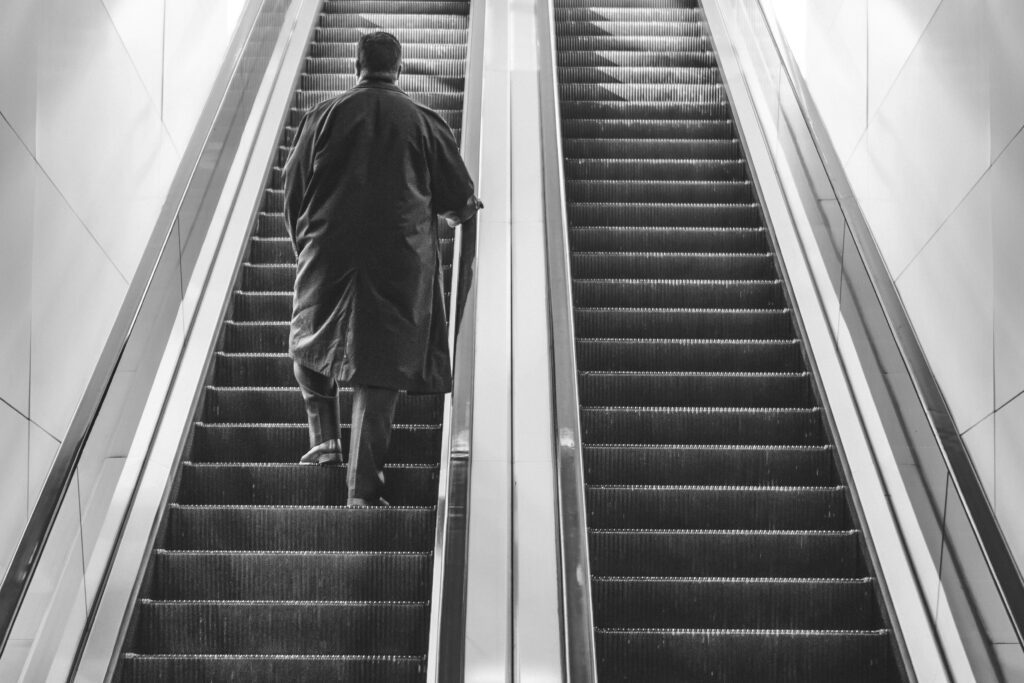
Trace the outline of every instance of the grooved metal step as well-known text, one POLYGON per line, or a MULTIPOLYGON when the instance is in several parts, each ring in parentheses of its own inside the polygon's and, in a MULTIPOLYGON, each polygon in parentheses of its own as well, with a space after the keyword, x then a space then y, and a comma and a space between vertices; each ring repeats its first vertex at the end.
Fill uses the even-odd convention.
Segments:
POLYGON ((889 614, 885 613, 844 477, 793 317, 789 296, 747 164, 698 0, 554 0, 557 65, 585 492, 598 676, 601 681, 901 681, 889 614))
MULTIPOLYGON (((355 85, 356 40, 369 30, 389 30, 403 42, 403 73, 398 83, 416 102, 435 108, 457 135, 461 129, 467 53, 469 2, 450 0, 327 0, 323 5, 262 198, 191 429, 127 633, 115 681, 299 681, 346 680, 395 683, 425 680, 444 397, 400 395, 384 475, 384 495, 391 507, 347 508, 347 465, 303 466, 297 461, 310 445, 305 412, 287 351, 296 255, 284 221, 283 167, 306 109, 355 85)), ((454 233, 439 220, 438 248, 445 288, 450 286, 454 233)), ((349 443, 352 390, 340 389, 342 440, 349 443)))

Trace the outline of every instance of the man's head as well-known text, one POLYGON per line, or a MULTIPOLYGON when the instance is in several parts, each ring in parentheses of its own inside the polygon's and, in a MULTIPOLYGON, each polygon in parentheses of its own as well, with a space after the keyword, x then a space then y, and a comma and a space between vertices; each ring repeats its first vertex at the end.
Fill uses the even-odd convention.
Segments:
POLYGON ((378 78, 392 81, 396 81, 401 71, 401 44, 395 36, 382 30, 362 35, 358 42, 356 65, 357 76, 378 78))

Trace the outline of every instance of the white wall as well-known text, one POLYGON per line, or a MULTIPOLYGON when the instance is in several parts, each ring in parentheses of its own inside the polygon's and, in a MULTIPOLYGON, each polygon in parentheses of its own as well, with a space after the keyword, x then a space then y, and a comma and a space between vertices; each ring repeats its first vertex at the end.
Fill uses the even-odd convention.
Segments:
POLYGON ((246 0, 4 0, 0 36, 0 208, 0 472, 0 569, 6 569, 30 511, 97 360, 150 236, 183 152, 193 132, 246 0))
POLYGON ((775 10, 874 235, 1020 566, 1024 568, 1024 517, 1019 509, 1024 482, 1024 175, 1024 45, 1024 2, 1009 0, 766 0, 775 10))

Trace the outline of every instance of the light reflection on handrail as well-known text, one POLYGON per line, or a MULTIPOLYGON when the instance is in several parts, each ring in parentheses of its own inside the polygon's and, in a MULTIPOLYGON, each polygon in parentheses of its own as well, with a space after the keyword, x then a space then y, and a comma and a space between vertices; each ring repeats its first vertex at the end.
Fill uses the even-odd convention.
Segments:
MULTIPOLYGON (((452 356, 453 389, 444 402, 444 419, 437 505, 431 603, 431 616, 427 662, 427 682, 432 683, 460 683, 464 678, 469 485, 473 423, 472 419, 476 330, 477 283, 474 274, 477 256, 477 220, 475 216, 455 229, 450 292, 449 347, 452 356)), ((470 3, 469 31, 462 126, 461 150, 471 177, 478 178, 482 105, 484 0, 470 3)))
POLYGON ((580 426, 578 400, 572 294, 571 290, 565 193, 557 75, 553 0, 540 0, 540 45, 541 123, 543 147, 544 202, 553 369, 554 432, 558 499, 563 631, 563 658, 566 680, 572 683, 589 683, 597 680, 580 426))

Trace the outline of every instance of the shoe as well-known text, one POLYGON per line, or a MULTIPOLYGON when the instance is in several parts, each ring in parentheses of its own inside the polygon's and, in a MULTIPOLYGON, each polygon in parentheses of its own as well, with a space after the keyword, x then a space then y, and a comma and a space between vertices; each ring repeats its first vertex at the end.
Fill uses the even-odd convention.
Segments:
POLYGON ((382 497, 372 498, 367 498, 349 497, 347 504, 350 507, 390 507, 390 503, 382 497))
POLYGON ((305 454, 300 459, 300 464, 309 465, 340 465, 343 461, 342 444, 340 439, 329 439, 313 447, 305 454))

